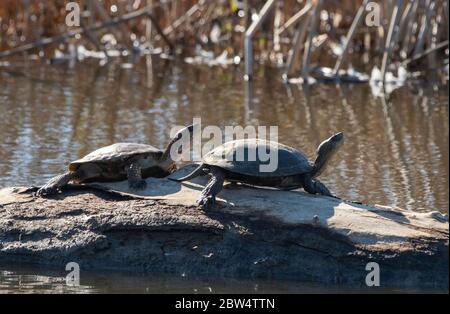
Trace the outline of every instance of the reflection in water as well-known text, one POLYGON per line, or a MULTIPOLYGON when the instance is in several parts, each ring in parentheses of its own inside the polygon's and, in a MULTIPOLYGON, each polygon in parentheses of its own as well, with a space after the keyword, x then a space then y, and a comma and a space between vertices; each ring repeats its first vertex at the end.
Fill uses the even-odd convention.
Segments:
POLYGON ((183 274, 177 275, 154 275, 118 272, 98 271, 94 272, 86 271, 80 271, 80 286, 75 287, 66 285, 65 277, 66 273, 59 270, 29 266, 21 265, 20 268, 16 267, 0 268, 0 293, 154 293, 202 294, 217 293, 243 293, 247 294, 276 293, 354 293, 363 292, 367 293, 394 292, 419 292, 407 289, 387 290, 380 288, 374 289, 369 287, 351 288, 343 286, 331 285, 327 286, 314 284, 284 281, 262 280, 239 280, 227 278, 220 279, 216 278, 212 279, 196 277, 192 278, 183 274))
POLYGON ((409 188, 410 185, 404 162, 400 155, 400 151, 398 147, 398 143, 395 137, 394 129, 393 127, 391 118, 387 103, 385 98, 381 98, 381 102, 384 116, 386 121, 386 132, 388 136, 389 142, 391 149, 392 156, 397 164, 399 165, 401 182, 407 201, 406 206, 407 209, 411 210, 411 206, 414 201, 411 196, 409 188))
POLYGON ((312 159, 319 143, 336 131, 345 131, 347 141, 320 179, 337 194, 347 199, 398 206, 414 210, 439 210, 448 212, 448 175, 449 113, 447 87, 437 90, 427 87, 414 86, 397 89, 387 101, 372 96, 368 85, 320 85, 310 86, 284 85, 275 70, 263 69, 247 91, 239 68, 224 69, 183 65, 174 66, 166 60, 153 59, 153 62, 143 60, 130 69, 114 63, 101 68, 85 62, 71 69, 62 65, 0 70, 0 186, 41 184, 54 175, 63 171, 67 163, 102 146, 121 141, 148 143, 161 147, 167 142, 171 125, 189 123, 195 115, 202 117, 202 125, 278 125, 280 142, 302 149, 312 159))
POLYGON ((49 271, 43 272, 35 269, 31 270, 30 269, 24 270, 24 269, 16 271, 0 269, 0 293, 4 294, 11 293, 93 293, 98 292, 95 288, 81 284, 76 287, 66 285, 65 277, 53 271, 49 271))

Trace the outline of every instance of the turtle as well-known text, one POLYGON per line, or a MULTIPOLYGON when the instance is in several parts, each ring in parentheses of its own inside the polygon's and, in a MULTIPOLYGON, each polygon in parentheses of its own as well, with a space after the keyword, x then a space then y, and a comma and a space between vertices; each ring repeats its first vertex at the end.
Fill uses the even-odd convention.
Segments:
POLYGON ((40 196, 56 194, 66 185, 71 181, 75 183, 101 182, 120 181, 128 179, 130 189, 137 190, 146 189, 146 182, 144 179, 148 177, 164 177, 176 170, 176 165, 170 155, 172 146, 188 131, 190 136, 193 131, 193 124, 178 131, 163 151, 148 144, 130 143, 117 143, 100 148, 77 160, 70 162, 68 166, 68 171, 51 179, 43 186, 37 190, 36 195, 40 196))
POLYGON ((209 174, 211 178, 201 193, 197 203, 206 210, 215 203, 216 195, 221 191, 224 181, 239 182, 247 185, 272 187, 284 190, 290 190, 302 188, 309 193, 335 197, 323 183, 316 179, 323 171, 326 165, 344 141, 344 134, 339 132, 326 139, 318 146, 314 163, 310 162, 303 152, 277 142, 261 139, 240 139, 227 142, 215 148, 202 157, 202 162, 192 172, 181 178, 168 178, 180 182, 190 180, 196 177, 209 174), (278 164, 275 170, 271 172, 261 172, 260 166, 267 163, 262 162, 258 157, 254 161, 246 160, 244 156, 249 156, 250 149, 255 152, 260 150, 264 151, 275 150, 278 154, 278 164), (237 158, 239 150, 244 158, 237 158))

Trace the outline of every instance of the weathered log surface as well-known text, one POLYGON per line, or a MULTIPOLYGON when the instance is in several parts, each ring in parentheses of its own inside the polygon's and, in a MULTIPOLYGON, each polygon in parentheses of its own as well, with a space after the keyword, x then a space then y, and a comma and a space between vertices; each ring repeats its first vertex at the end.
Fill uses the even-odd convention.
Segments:
POLYGON ((386 288, 420 288, 448 290, 449 240, 448 217, 437 212, 417 213, 389 207, 359 205, 331 198, 310 195, 299 191, 279 191, 231 185, 224 188, 218 206, 207 212, 198 209, 194 204, 203 182, 181 184, 164 179, 148 179, 148 190, 137 198, 102 191, 97 188, 113 190, 123 194, 129 193, 125 183, 95 185, 96 189, 90 187, 66 189, 63 193, 51 198, 36 198, 24 188, 7 188, 0 191, 0 262, 29 262, 42 264, 63 265, 71 261, 78 262, 82 269, 117 269, 150 272, 169 272, 178 274, 297 280, 365 287, 366 263, 376 262, 380 265, 381 285, 386 288))

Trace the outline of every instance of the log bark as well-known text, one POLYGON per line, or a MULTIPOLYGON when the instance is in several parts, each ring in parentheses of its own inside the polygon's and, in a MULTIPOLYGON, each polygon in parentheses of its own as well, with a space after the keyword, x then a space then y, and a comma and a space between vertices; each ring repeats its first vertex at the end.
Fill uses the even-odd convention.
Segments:
POLYGON ((327 197, 310 195, 300 191, 281 191, 233 185, 227 185, 221 193, 216 207, 206 212, 195 206, 195 199, 205 181, 189 182, 183 185, 166 179, 147 179, 148 191, 135 196, 128 191, 124 182, 67 187, 61 194, 47 198, 36 198, 27 188, 7 188, 0 191, 0 263, 26 262, 63 267, 69 262, 78 262, 81 269, 115 269, 144 272, 186 274, 190 276, 203 275, 213 277, 258 278, 313 282, 366 288, 367 262, 377 262, 380 267, 380 284, 382 288, 438 289, 448 291, 449 240, 448 217, 438 212, 418 213, 389 207, 361 205, 327 197))

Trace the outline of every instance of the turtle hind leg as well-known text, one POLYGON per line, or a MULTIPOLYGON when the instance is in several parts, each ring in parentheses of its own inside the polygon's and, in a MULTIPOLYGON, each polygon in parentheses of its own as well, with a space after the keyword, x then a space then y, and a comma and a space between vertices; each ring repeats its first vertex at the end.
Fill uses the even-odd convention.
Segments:
POLYGON ((311 194, 318 194, 337 198, 336 196, 332 194, 326 186, 318 180, 312 179, 312 178, 308 176, 304 178, 303 183, 303 187, 305 191, 311 194))
POLYGON ((58 193, 63 186, 67 185, 69 181, 73 179, 75 177, 75 173, 73 172, 67 172, 65 173, 54 177, 48 181, 45 185, 38 189, 36 193, 36 195, 41 197, 45 195, 52 195, 58 193))
POLYGON ((132 163, 126 168, 128 182, 129 186, 130 189, 139 190, 145 189, 147 185, 146 181, 142 178, 142 171, 140 166, 136 163, 132 163))
POLYGON ((216 196, 222 189, 225 178, 225 174, 220 168, 216 167, 210 167, 210 172, 212 176, 208 183, 204 189, 201 193, 197 203, 205 210, 209 209, 210 206, 215 204, 216 200, 216 196))

